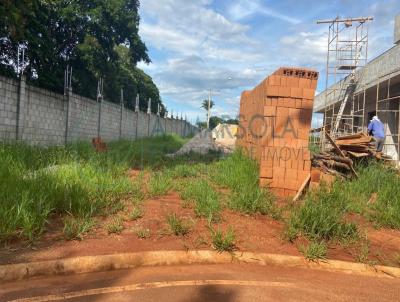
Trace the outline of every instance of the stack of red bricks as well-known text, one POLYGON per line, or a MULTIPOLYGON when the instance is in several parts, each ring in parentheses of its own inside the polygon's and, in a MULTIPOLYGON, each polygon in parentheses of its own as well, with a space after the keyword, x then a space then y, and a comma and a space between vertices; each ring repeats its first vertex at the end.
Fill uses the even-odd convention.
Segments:
POLYGON ((284 197, 294 196, 310 174, 311 166, 310 152, 308 146, 311 123, 314 96, 318 78, 318 73, 312 70, 300 68, 280 68, 251 91, 244 91, 241 96, 240 109, 240 123, 237 144, 260 163, 260 185, 269 187, 276 195, 284 197))

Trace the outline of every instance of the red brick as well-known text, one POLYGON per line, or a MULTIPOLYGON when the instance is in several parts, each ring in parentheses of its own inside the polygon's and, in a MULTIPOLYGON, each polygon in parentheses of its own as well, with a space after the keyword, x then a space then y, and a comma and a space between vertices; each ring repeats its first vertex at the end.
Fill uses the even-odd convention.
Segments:
POLYGON ((289 113, 289 108, 283 107, 277 107, 276 114, 279 117, 288 117, 289 113))
POLYGON ((266 92, 268 96, 279 96, 279 86, 267 86, 266 88, 266 92))
POLYGON ((265 167, 261 166, 260 171, 260 177, 267 178, 271 178, 272 180, 273 176, 273 169, 270 167, 265 167))
POLYGON ((260 186, 263 187, 269 187, 271 184, 272 183, 272 179, 266 178, 260 178, 260 186))
POLYGON ((301 108, 304 109, 312 110, 313 108, 313 101, 311 100, 306 99, 302 99, 302 103, 301 108))
POLYGON ((267 82, 269 86, 281 86, 281 76, 273 75, 272 75, 268 77, 268 81, 267 82))
POLYGON ((303 89, 296 87, 291 87, 291 97, 294 98, 303 98, 303 89))
POLYGON ((292 87, 299 87, 299 78, 295 77, 286 77, 286 80, 287 86, 292 87))
POLYGON ((303 91, 303 98, 310 100, 313 100, 315 95, 315 90, 310 88, 304 88, 303 91))
POLYGON ((309 160, 305 160, 304 163, 303 170, 306 171, 310 171, 311 169, 311 161, 309 160))
POLYGON ((302 88, 311 88, 311 81, 310 79, 300 78, 299 81, 299 87, 302 88))
POLYGON ((290 97, 291 95, 291 89, 288 87, 280 86, 279 89, 279 96, 282 97, 290 97))
POLYGON ((264 109, 264 116, 276 116, 276 107, 274 106, 265 106, 264 109))
POLYGON ((311 170, 311 182, 319 182, 321 178, 321 171, 317 169, 313 168, 311 170))

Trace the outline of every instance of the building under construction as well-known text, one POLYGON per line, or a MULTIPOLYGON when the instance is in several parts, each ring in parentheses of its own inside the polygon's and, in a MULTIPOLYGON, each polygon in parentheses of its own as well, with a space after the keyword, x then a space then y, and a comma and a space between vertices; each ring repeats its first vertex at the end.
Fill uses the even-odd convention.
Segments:
POLYGON ((376 114, 385 125, 385 132, 386 138, 383 152, 394 160, 399 162, 400 146, 400 14, 395 18, 394 41, 394 46, 379 56, 368 62, 368 24, 373 21, 373 17, 367 17, 347 19, 339 19, 318 21, 318 23, 329 26, 327 64, 326 69, 326 90, 315 97, 314 104, 314 112, 324 114, 324 124, 323 130, 329 132, 332 137, 366 131, 369 122, 376 114))

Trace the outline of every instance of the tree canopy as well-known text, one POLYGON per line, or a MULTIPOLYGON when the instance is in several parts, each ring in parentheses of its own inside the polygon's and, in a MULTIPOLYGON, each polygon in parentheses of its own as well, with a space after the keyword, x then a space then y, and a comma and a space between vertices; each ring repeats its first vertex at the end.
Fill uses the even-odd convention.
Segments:
POLYGON ((142 109, 147 108, 147 99, 152 98, 152 109, 154 113, 161 102, 158 89, 150 77, 136 66, 139 61, 150 63, 147 47, 141 39, 138 30, 140 18, 138 12, 140 0, 23 0, 19 1, 3 0, 0 4, 0 14, 2 18, 0 22, 0 72, 7 75, 15 74, 18 46, 25 46, 26 62, 25 74, 30 82, 42 87, 62 92, 64 84, 64 71, 68 65, 73 69, 72 84, 74 92, 94 98, 96 97, 97 81, 102 76, 104 80, 104 96, 108 101, 120 102, 120 88, 124 88, 124 95, 125 105, 132 108, 136 93, 140 94, 140 104, 142 109))

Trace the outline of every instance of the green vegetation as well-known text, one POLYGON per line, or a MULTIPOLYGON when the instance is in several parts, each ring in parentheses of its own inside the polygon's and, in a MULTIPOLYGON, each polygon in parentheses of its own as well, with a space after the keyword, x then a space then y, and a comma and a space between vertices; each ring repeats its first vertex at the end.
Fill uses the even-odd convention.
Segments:
POLYGON ((123 230, 124 229, 123 220, 121 217, 114 217, 111 222, 107 225, 107 230, 109 234, 120 234, 123 230))
POLYGON ((294 209, 287 223, 286 237, 292 241, 299 235, 303 235, 310 239, 319 241, 324 240, 328 241, 335 239, 339 240, 355 238, 358 234, 358 230, 355 224, 346 222, 344 218, 346 207, 343 200, 333 191, 329 192, 328 189, 323 187, 318 191, 310 193, 306 197, 303 205, 294 209))
POLYGON ((190 225, 185 221, 180 218, 174 213, 167 216, 167 223, 172 233, 177 236, 183 236, 189 233, 190 231, 190 225))
POLYGON ((69 216, 67 216, 64 220, 64 229, 63 231, 66 239, 69 240, 77 239, 78 240, 82 240, 85 233, 89 232, 90 230, 94 225, 94 221, 90 218, 77 218, 69 216))
POLYGON ((357 238, 359 232, 357 226, 353 223, 346 222, 346 214, 353 213, 357 213, 362 215, 367 219, 374 223, 377 227, 387 227, 396 229, 400 229, 400 179, 396 171, 377 163, 370 162, 366 165, 358 166, 358 171, 359 177, 351 181, 337 181, 330 189, 323 187, 316 191, 308 193, 306 197, 303 205, 295 209, 291 214, 287 224, 286 235, 289 240, 293 240, 299 235, 304 235, 313 240, 351 240, 357 238))
POLYGON ((169 192, 172 187, 172 180, 169 174, 164 172, 154 172, 152 174, 149 182, 148 191, 151 197, 158 197, 164 195, 165 195, 169 192))
POLYGON ((151 234, 149 229, 145 228, 139 228, 135 230, 135 232, 138 238, 145 239, 150 238, 151 234))
MULTIPOLYGON (((274 218, 284 217, 286 226, 284 234, 288 240, 293 241, 302 236, 308 239, 309 244, 300 248, 305 257, 311 260, 326 258, 327 245, 338 244, 344 246, 351 245, 360 251, 355 257, 357 261, 368 262, 370 245, 367 239, 363 239, 364 226, 356 222, 361 216, 377 227, 400 229, 400 179, 397 171, 381 164, 373 162, 357 167, 359 178, 349 181, 336 181, 332 187, 321 186, 318 190, 309 191, 302 201, 277 210, 273 196, 267 191, 258 187, 258 168, 256 163, 238 151, 224 158, 218 153, 203 155, 192 154, 170 158, 165 156, 181 147, 185 140, 174 136, 161 136, 132 142, 122 141, 109 144, 109 152, 97 154, 90 144, 79 143, 61 147, 42 148, 16 144, 0 144, 0 242, 17 239, 33 241, 43 233, 52 217, 61 217, 64 224, 63 230, 65 238, 82 240, 94 225, 97 216, 110 216, 108 224, 103 227, 110 233, 121 233, 124 227, 123 215, 132 222, 143 217, 143 203, 146 197, 162 196, 173 190, 179 193, 184 201, 183 206, 192 208, 197 217, 206 218, 210 229, 212 245, 217 251, 232 251, 235 247, 235 233, 232 228, 223 233, 219 226, 216 230, 214 223, 223 223, 222 210, 227 207, 239 213, 269 215, 274 218), (131 168, 143 170, 128 172, 131 168)), ((170 232, 178 236, 183 236, 191 232, 192 224, 172 213, 165 218, 170 232)), ((139 238, 150 238, 150 230, 144 228, 134 230, 139 238)))
POLYGON ((225 233, 219 229, 216 230, 211 227, 210 228, 212 242, 213 248, 220 252, 225 252, 223 251, 232 252, 235 248, 235 242, 236 236, 234 230, 230 227, 225 233))
POLYGON ((202 179, 198 179, 200 180, 191 181, 187 183, 180 196, 185 200, 193 201, 195 205, 195 212, 197 216, 206 218, 210 221, 215 221, 219 220, 221 208, 221 205, 219 201, 218 194, 211 186, 208 181, 202 179))
POLYGON ((137 220, 143 217, 144 215, 143 208, 138 206, 135 206, 129 214, 129 219, 132 220, 137 220))
MULTIPOLYGON (((71 215, 79 221, 85 221, 91 217, 116 213, 123 209, 123 200, 130 198, 136 201, 142 200, 144 196, 141 188, 142 180, 140 176, 134 183, 127 177, 126 172, 130 167, 146 167, 159 166, 166 162, 162 154, 174 152, 183 144, 184 140, 175 136, 162 136, 154 138, 148 138, 132 142, 124 141, 109 144, 109 152, 97 154, 89 143, 78 143, 69 145, 65 147, 53 147, 49 148, 35 147, 19 144, 0 144, 0 242, 16 238, 32 240, 38 237, 45 230, 50 214, 57 213, 64 215, 71 215)), ((70 228, 72 222, 66 218, 66 230, 70 228)))
POLYGON ((232 193, 229 199, 228 206, 234 210, 250 214, 254 213, 269 214, 276 214, 276 210, 273 205, 273 201, 274 199, 271 193, 266 190, 260 189, 258 183, 258 170, 257 165, 254 161, 238 151, 229 157, 216 163, 213 168, 212 178, 214 182, 230 189, 232 193))
POLYGON ((306 259, 313 261, 320 259, 325 259, 326 257, 327 250, 327 246, 325 242, 321 241, 322 242, 312 242, 310 243, 306 246, 302 246, 300 247, 300 251, 302 252, 306 259))
POLYGON ((124 88, 125 107, 133 109, 135 96, 140 92, 140 106, 142 110, 147 110, 147 99, 152 98, 152 112, 156 113, 159 103, 163 113, 165 109, 161 102, 158 89, 150 77, 137 67, 138 62, 150 63, 146 46, 139 35, 139 1, 121 0, 96 1, 92 0, 67 2, 58 0, 51 1, 31 0, 16 1, 0 1, 0 8, 0 45, 0 73, 15 76, 15 64, 18 51, 18 45, 26 45, 25 60, 29 63, 25 71, 28 80, 38 86, 60 92, 63 92, 64 72, 68 64, 73 70, 72 86, 75 92, 95 99, 98 78, 102 76, 108 85, 104 85, 104 94, 107 100, 119 103, 120 88, 124 88))

